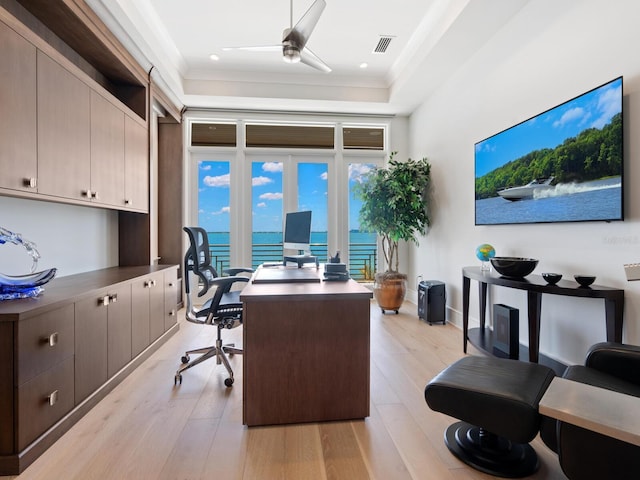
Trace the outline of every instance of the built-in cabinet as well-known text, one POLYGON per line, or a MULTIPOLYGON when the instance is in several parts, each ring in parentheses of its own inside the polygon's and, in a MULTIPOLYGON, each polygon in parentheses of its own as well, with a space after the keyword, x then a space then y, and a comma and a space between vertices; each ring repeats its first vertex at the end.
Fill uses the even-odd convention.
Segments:
POLYGON ((29 299, 0 303, 0 446, 0 475, 18 474, 90 408, 177 329, 176 315, 177 303, 177 266, 142 266, 138 267, 116 267, 55 279, 45 286, 45 292, 36 300, 29 299))
POLYGON ((33 138, 37 139, 38 153, 37 193, 74 200, 91 200, 90 127, 90 90, 87 85, 42 52, 37 53, 37 96, 38 100, 37 113, 37 132, 33 132, 33 138))
POLYGON ((4 172, 0 181, 0 193, 65 202, 87 204, 108 208, 146 213, 149 209, 149 144, 147 123, 112 95, 72 65, 61 55, 41 50, 4 23, 0 22, 0 100, 3 107, 3 114, 0 120, 0 166, 4 172))
POLYGON ((0 187, 18 191, 33 191, 35 180, 37 176, 37 155, 35 139, 36 125, 36 48, 6 25, 0 22, 0 94, 0 102, 2 113, 0 117, 0 176, 0 187))

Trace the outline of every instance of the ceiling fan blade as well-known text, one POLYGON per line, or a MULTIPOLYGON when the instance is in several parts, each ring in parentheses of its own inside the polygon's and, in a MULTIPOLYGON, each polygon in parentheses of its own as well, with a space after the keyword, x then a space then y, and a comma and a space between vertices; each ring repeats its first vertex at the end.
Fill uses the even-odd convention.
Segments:
POLYGON ((316 55, 306 46, 300 53, 300 62, 312 67, 327 73, 331 72, 331 68, 327 65, 316 55))
POLYGON ((285 37, 282 41, 290 41, 295 43, 301 49, 305 46, 323 11, 326 6, 325 0, 316 0, 296 24, 285 37))
POLYGON ((225 51, 239 50, 250 51, 269 51, 267 52, 276 51, 282 51, 282 45, 278 44, 279 45, 274 45, 252 46, 228 47, 223 47, 222 50, 225 51))

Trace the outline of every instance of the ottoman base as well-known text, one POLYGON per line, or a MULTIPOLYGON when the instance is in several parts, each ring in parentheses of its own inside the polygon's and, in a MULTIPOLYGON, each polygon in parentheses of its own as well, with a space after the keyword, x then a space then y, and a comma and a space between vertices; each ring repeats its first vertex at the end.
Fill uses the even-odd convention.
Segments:
POLYGON ((445 442, 450 451, 459 459, 477 470, 496 476, 510 478, 517 478, 529 476, 538 470, 539 465, 537 456, 533 448, 528 444, 520 444, 514 443, 503 437, 498 436, 478 427, 465 422, 457 422, 448 427, 445 433, 445 442))

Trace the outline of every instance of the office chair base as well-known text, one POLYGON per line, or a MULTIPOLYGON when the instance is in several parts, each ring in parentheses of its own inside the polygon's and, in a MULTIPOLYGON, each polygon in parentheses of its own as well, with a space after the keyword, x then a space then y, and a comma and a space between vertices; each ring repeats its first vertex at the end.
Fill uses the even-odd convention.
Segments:
POLYGON ((216 345, 208 347, 191 350, 186 352, 181 358, 182 365, 177 371, 174 377, 174 385, 181 385, 182 381, 182 372, 205 361, 215 356, 217 365, 224 364, 229 376, 224 380, 225 386, 230 387, 234 384, 234 374, 228 360, 227 355, 232 356, 236 354, 242 354, 243 352, 241 348, 236 348, 234 343, 223 345, 220 335, 216 341, 216 345), (191 361, 190 354, 200 354, 199 357, 191 361))

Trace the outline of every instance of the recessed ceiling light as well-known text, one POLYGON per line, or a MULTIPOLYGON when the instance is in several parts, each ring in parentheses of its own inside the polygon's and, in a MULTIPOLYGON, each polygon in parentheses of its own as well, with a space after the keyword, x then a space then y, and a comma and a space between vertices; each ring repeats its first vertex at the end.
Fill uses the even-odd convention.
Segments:
POLYGON ((214 54, 211 54, 209 58, 213 61, 218 61, 220 59, 218 55, 214 54))
POLYGON ((368 66, 369 65, 365 62, 362 63, 358 66, 362 69, 366 69, 368 66))

